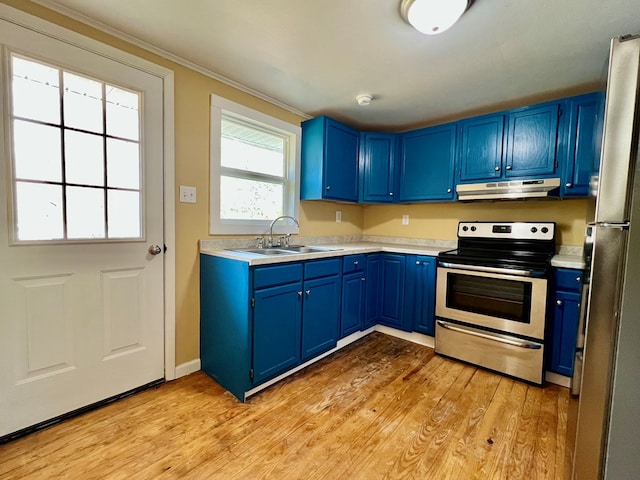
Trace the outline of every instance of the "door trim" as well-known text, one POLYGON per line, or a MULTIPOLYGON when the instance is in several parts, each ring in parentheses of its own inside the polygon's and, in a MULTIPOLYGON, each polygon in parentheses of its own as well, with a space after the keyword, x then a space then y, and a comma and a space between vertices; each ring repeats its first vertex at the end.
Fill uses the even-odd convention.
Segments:
POLYGON ((176 378, 175 350, 175 251, 175 159, 174 120, 174 72, 169 69, 58 25, 7 5, 0 3, 0 19, 10 22, 33 31, 111 59, 158 77, 163 80, 163 101, 164 119, 163 123, 164 179, 164 241, 166 248, 164 255, 164 364, 165 380, 172 380, 176 378))

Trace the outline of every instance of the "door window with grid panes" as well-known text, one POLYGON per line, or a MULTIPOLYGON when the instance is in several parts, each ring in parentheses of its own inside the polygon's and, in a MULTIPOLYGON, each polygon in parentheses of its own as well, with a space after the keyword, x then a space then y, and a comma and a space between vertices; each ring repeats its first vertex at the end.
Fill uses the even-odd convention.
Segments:
POLYGON ((10 119, 12 154, 13 218, 13 237, 15 242, 76 241, 139 239, 143 238, 140 124, 141 96, 138 92, 12 52, 10 56, 10 119))

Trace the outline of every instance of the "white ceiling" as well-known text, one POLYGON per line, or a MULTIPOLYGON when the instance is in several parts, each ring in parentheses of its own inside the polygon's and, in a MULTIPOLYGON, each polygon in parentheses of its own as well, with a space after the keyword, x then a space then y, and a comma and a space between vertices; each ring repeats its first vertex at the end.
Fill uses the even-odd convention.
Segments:
POLYGON ((555 91, 589 89, 601 78, 611 36, 640 32, 640 0, 476 0, 453 28, 437 36, 421 35, 402 20, 397 0, 35 0, 66 13, 76 12, 256 91, 311 116, 326 114, 360 128, 398 130, 512 103, 517 100, 553 98, 555 91), (357 105, 354 97, 367 92, 375 98, 367 108, 357 105))

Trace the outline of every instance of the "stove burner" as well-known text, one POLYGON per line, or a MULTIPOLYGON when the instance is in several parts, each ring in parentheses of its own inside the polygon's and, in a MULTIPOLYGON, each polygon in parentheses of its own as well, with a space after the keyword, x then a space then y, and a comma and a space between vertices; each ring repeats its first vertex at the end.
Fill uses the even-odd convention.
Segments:
POLYGON ((536 276, 547 276, 551 270, 550 262, 555 252, 555 223, 549 222, 503 222, 499 223, 491 222, 460 222, 458 229, 458 248, 454 250, 443 252, 438 255, 440 261, 459 264, 529 271, 536 276))

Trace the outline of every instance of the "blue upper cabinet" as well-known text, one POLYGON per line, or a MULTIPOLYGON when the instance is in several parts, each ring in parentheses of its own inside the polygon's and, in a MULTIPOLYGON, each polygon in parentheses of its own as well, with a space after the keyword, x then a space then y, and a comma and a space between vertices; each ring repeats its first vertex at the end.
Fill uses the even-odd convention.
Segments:
POLYGON ((541 177, 550 176, 554 174, 556 167, 556 150, 560 109, 559 102, 542 106, 528 107, 512 111, 508 117, 508 134, 507 138, 504 172, 505 177, 511 177, 518 178, 530 176, 541 177))
POLYGON ((566 99, 566 120, 568 124, 566 128, 566 141, 562 152, 565 156, 564 162, 563 181, 561 187, 561 196, 566 197, 588 196, 590 179, 599 170, 600 152, 601 127, 603 120, 604 94, 594 93, 566 99))
POLYGON ((358 202, 359 166, 359 132, 326 116, 322 116, 302 122, 301 177, 301 200, 320 200, 324 199, 351 202, 358 202))
POLYGON ((400 148, 399 197, 399 202, 436 201, 446 201, 454 199, 454 174, 455 162, 456 124, 446 124, 438 126, 409 132, 402 135, 400 148))
POLYGON ((395 196, 395 161, 397 145, 397 135, 385 133, 361 133, 360 149, 362 172, 362 201, 366 203, 393 203, 395 196))
POLYGON ((501 177, 502 173, 503 143, 505 118, 503 114, 495 114, 470 119, 460 122, 459 127, 458 152, 459 182, 469 182, 488 181, 501 177))

